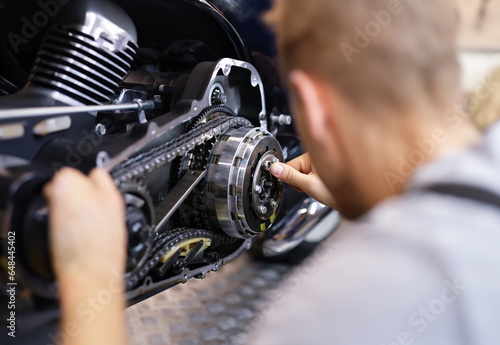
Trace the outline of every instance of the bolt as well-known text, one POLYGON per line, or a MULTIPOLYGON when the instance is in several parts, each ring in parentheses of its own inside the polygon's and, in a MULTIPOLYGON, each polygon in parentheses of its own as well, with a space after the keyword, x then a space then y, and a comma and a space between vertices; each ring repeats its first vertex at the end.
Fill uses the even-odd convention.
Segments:
POLYGON ((272 162, 274 163, 272 164, 280 162, 278 158, 274 158, 272 162))
POLYGON ((291 125, 293 120, 291 116, 287 115, 272 115, 271 117, 271 121, 276 124, 283 126, 286 126, 291 125))
POLYGON ((227 97, 225 93, 219 88, 215 88, 212 94, 212 100, 211 98, 212 104, 225 104, 227 101, 227 97))
POLYGON ((255 192, 260 193, 258 194, 262 193, 263 190, 261 186, 260 185, 256 185, 255 188, 255 192))
POLYGON ((266 206, 262 205, 261 204, 258 208, 259 213, 264 214, 266 214, 268 212, 268 208, 266 206))
POLYGON ((270 168, 272 164, 270 161, 265 161, 263 165, 266 170, 270 170, 270 168))
POLYGON ((206 277, 206 273, 203 272, 194 276, 196 279, 205 279, 206 277))
POLYGON ((107 131, 106 126, 101 123, 98 123, 95 128, 95 132, 98 136, 102 136, 106 134, 107 131))
POLYGON ((273 182, 267 181, 266 181, 264 185, 265 188, 269 190, 270 190, 274 189, 275 185, 273 182))

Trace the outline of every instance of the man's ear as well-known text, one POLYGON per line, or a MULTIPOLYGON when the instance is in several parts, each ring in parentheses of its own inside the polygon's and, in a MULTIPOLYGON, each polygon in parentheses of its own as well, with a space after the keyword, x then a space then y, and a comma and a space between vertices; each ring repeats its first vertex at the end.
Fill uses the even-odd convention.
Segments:
POLYGON ((332 111, 330 108, 332 100, 329 97, 328 87, 325 82, 306 73, 299 70, 295 70, 290 73, 289 78, 290 82, 294 88, 296 96, 302 107, 302 122, 307 128, 309 136, 318 143, 324 144, 324 140, 332 135, 327 131, 331 125, 329 117, 332 111))

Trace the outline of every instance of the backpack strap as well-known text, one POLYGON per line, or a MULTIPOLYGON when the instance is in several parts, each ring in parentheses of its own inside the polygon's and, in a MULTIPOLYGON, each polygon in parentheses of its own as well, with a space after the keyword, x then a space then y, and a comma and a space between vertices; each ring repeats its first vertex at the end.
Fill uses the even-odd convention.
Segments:
POLYGON ((500 209, 500 196, 488 190, 481 187, 474 186, 462 184, 446 183, 441 183, 432 185, 423 188, 423 190, 446 195, 450 195, 467 199, 473 200, 496 207, 500 209))

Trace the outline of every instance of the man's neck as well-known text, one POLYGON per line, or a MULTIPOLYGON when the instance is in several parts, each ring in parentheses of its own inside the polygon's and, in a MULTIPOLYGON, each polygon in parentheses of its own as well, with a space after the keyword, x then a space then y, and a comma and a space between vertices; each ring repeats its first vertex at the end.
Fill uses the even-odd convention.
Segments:
POLYGON ((366 200, 370 208, 381 201, 389 197, 401 194, 419 167, 441 157, 470 147, 481 140, 481 135, 479 131, 464 114, 436 116, 432 117, 428 114, 424 117, 407 117, 401 124, 398 129, 389 134, 391 138, 385 137, 384 145, 374 149, 373 154, 378 156, 385 163, 373 168, 370 179, 366 176, 362 190, 366 191, 366 200))

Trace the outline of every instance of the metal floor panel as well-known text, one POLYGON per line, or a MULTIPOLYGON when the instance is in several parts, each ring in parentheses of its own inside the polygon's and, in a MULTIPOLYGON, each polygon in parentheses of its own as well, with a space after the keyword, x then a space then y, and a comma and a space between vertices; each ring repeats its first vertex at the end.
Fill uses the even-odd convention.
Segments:
POLYGON ((248 253, 226 265, 217 272, 210 272, 204 280, 191 279, 185 284, 177 286, 144 301, 127 309, 126 316, 129 329, 129 345, 159 345, 163 344, 182 345, 233 345, 242 344, 251 322, 257 320, 266 298, 280 283, 291 269, 288 265, 276 263, 263 263, 252 260, 248 253))

